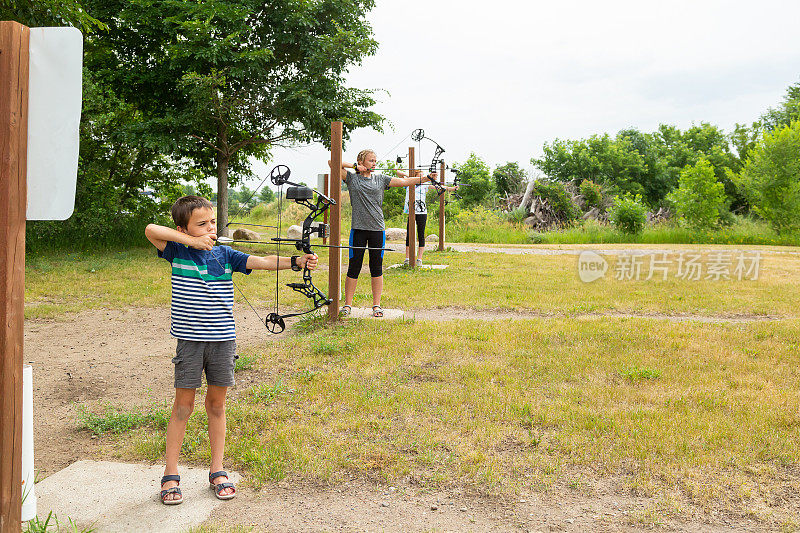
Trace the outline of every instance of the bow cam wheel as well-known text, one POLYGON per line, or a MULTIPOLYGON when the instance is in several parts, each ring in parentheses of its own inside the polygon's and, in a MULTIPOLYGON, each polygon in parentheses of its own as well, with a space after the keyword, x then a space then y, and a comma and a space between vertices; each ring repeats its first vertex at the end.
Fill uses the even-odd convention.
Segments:
POLYGON ((283 332, 285 328, 285 323, 282 317, 276 313, 273 312, 268 314, 264 321, 267 330, 274 334, 277 334, 283 332))
POLYGON ((278 186, 285 184, 288 180, 291 173, 289 167, 285 165, 277 165, 271 170, 270 175, 271 183, 278 186))

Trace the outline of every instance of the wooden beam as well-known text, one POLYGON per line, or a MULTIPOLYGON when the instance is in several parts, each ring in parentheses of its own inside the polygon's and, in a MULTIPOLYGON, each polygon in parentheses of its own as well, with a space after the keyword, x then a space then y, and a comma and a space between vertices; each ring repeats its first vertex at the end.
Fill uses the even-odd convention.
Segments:
MULTIPOLYGON (((329 184, 330 196, 336 203, 329 208, 330 216, 330 243, 334 245, 341 245, 341 185, 342 181, 340 175, 342 160, 343 123, 338 121, 331 124, 331 164, 329 184)), ((332 301, 328 308, 328 322, 337 322, 338 314, 340 304, 341 284, 341 248, 329 248, 329 297, 332 301)))
MULTIPOLYGON (((438 251, 444 251, 445 237, 445 198, 447 194, 446 192, 439 197, 439 240, 438 251)), ((444 187, 445 181, 445 164, 443 160, 440 164, 440 182, 444 187)))
MULTIPOLYGON (((414 185, 408 186, 408 218, 407 231, 409 260, 409 264, 412 268, 416 266, 416 259, 417 251, 416 247, 415 208, 416 189, 414 185)), ((414 147, 409 147, 408 164, 409 169, 415 168, 415 151, 414 147)), ((414 171, 409 170, 409 176, 413 175, 414 171)))
MULTIPOLYGON (((323 183, 324 187, 323 188, 323 193, 327 196, 329 196, 329 174, 324 174, 323 183)), ((323 224, 327 225, 329 216, 327 209, 324 214, 323 224)), ((323 244, 328 244, 328 239, 326 235, 323 239, 323 244)))
POLYGON ((21 522, 22 470, 21 454, 22 450, 23 344, 26 201, 27 123, 28 118, 29 28, 15 22, 0 22, 0 441, 0 533, 19 533, 21 522))

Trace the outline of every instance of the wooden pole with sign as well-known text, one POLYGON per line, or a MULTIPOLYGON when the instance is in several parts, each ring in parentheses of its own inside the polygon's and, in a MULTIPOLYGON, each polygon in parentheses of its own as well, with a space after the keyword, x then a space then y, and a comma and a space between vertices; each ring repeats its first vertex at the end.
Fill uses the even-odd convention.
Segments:
POLYGON ((24 279, 25 257, 27 142, 29 57, 30 29, 15 22, 0 22, 0 295, 0 465, 0 533, 19 533, 21 521, 22 469, 22 438, 24 279))
MULTIPOLYGON (((340 120, 331 123, 331 148, 329 188, 330 192, 329 197, 333 199, 336 203, 329 208, 330 214, 330 243, 338 246, 341 242, 341 228, 340 224, 341 210, 341 176, 343 129, 343 124, 340 120)), ((328 322, 334 322, 338 320, 338 314, 341 290, 341 248, 329 248, 329 297, 332 301, 328 308, 328 322)))
MULTIPOLYGON (((445 200, 446 192, 439 197, 439 240, 438 251, 444 251, 445 235, 445 200)), ((444 187, 445 183, 445 164, 443 160, 440 164, 440 182, 444 187)))
MULTIPOLYGON (((416 248, 416 226, 415 221, 416 208, 415 204, 416 194, 416 189, 414 185, 410 185, 408 188, 408 226, 407 235, 409 259, 409 264, 412 268, 416 266, 417 249, 416 248)), ((409 169, 415 169, 415 149, 409 146, 408 165, 409 169)), ((414 170, 409 170, 409 177, 414 174, 414 170)))
MULTIPOLYGON (((323 192, 326 196, 329 196, 329 174, 325 174, 323 179, 324 183, 323 192)), ((327 209, 323 216, 323 224, 328 226, 328 219, 329 217, 327 209)), ((328 244, 328 239, 327 235, 323 237, 323 244, 328 244)))

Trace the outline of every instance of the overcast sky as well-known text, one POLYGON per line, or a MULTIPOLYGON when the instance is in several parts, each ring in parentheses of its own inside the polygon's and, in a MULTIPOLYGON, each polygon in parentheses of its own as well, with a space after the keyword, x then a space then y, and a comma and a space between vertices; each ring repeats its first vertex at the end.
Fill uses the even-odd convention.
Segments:
MULTIPOLYGON (((377 6, 367 15, 379 45, 378 52, 348 74, 349 86, 365 89, 382 89, 375 110, 390 121, 383 135, 370 130, 357 130, 345 147, 344 159, 350 162, 363 147, 375 150, 379 157, 394 158, 416 144, 407 139, 395 150, 391 149, 418 127, 444 148, 447 162, 463 162, 473 151, 493 168, 513 160, 533 173, 530 158, 541 156, 543 144, 557 138, 576 139, 632 127, 648 133, 664 122, 685 129, 695 123, 710 122, 729 132, 736 123, 750 123, 781 101, 789 85, 800 82, 800 47, 798 43, 799 1, 645 0, 478 1, 468 0, 377 0, 377 6)), ((293 178, 312 184, 317 174, 325 172, 329 153, 320 145, 294 149, 275 149, 273 162, 254 166, 261 177, 276 163, 289 165, 293 178)), ((431 161, 432 144, 421 144, 421 161, 431 161)))

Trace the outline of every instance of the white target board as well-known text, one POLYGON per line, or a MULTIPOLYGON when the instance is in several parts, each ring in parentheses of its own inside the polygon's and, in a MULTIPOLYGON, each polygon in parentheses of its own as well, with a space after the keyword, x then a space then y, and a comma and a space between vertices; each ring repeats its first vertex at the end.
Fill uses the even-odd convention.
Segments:
POLYGON ((65 27, 30 28, 27 172, 27 207, 26 216, 28 220, 65 220, 72 215, 74 208, 78 161, 79 129, 82 99, 82 64, 83 40, 81 32, 75 28, 65 27))

